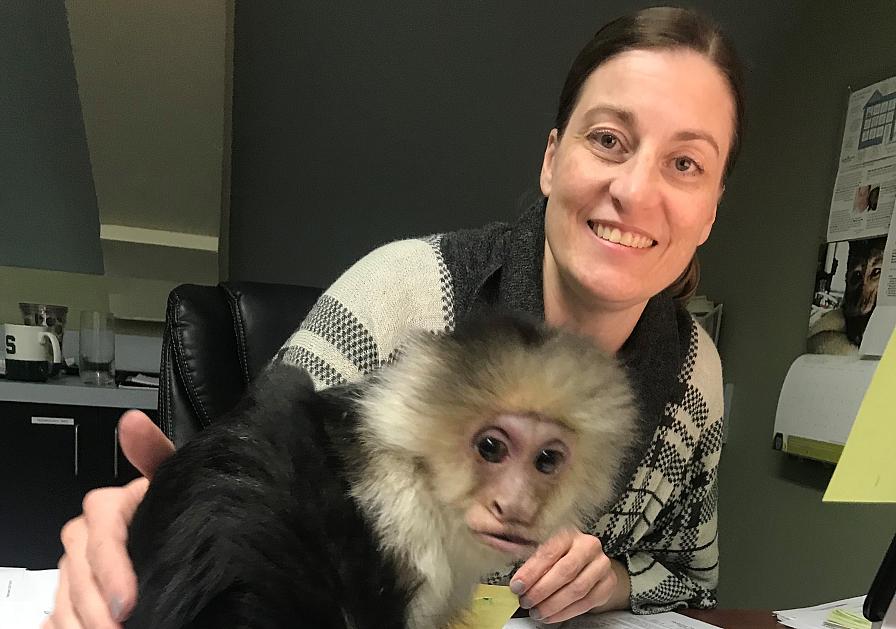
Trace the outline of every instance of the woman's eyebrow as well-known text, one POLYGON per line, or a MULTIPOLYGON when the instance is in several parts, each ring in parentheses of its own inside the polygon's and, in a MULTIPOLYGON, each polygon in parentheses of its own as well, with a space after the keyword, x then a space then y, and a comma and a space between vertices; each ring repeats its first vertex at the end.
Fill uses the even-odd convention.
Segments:
MULTIPOLYGON (((633 128, 637 126, 635 114, 629 110, 606 104, 598 104, 585 111, 584 118, 586 124, 590 124, 594 119, 603 116, 609 116, 614 118, 625 125, 633 128)), ((702 140, 711 145, 718 155, 721 155, 721 150, 717 142, 712 135, 705 131, 692 129, 686 129, 678 132, 673 136, 674 140, 679 141, 702 140)))
POLYGON ((709 133, 697 130, 683 130, 676 133, 672 138, 677 141, 701 140, 705 141, 711 145, 715 150, 717 154, 721 155, 721 151, 716 141, 709 133))
POLYGON ((614 117, 627 126, 635 126, 635 116, 631 111, 606 104, 598 104, 587 110, 584 117, 587 123, 595 118, 602 115, 608 115, 614 117))

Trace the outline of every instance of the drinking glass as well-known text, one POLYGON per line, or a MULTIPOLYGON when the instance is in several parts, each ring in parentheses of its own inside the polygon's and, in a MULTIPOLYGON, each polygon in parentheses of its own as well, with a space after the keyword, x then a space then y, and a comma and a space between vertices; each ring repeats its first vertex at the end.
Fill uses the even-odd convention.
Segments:
POLYGON ((94 311, 82 311, 80 319, 79 350, 79 369, 82 382, 89 385, 102 386, 115 386, 115 373, 114 362, 115 350, 114 317, 111 313, 106 313, 94 311))

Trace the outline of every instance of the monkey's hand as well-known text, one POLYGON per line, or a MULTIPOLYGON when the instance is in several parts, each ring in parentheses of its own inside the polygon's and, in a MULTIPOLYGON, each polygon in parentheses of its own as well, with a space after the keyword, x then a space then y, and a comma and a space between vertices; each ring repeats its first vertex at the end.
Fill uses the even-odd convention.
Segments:
MULTIPOLYGON (((59 563, 60 572, 54 612, 43 625, 44 629, 69 628, 116 629, 135 604, 137 589, 136 579, 126 548, 128 526, 149 485, 146 478, 138 478, 124 487, 112 487, 93 490, 84 498, 84 513, 65 524, 61 535, 65 552, 59 563)), ((153 476, 159 464, 174 452, 174 446, 145 414, 131 410, 120 419, 119 432, 123 452, 137 469, 148 478, 153 476)))
POLYGON ((520 597, 520 606, 530 610, 530 616, 537 620, 549 623, 558 623, 588 612, 628 608, 630 599, 630 581, 627 568, 616 560, 612 560, 605 555, 599 539, 574 529, 567 529, 558 533, 540 545, 536 551, 513 576, 510 583, 511 590, 520 597))

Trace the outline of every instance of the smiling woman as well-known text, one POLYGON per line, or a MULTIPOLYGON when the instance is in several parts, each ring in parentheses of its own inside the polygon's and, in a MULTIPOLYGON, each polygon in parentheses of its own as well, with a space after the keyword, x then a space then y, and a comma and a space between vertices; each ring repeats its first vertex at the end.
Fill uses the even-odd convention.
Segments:
MULTIPOLYGON (((548 199, 545 223, 545 304, 547 321, 563 325, 573 318, 575 310, 609 310, 622 319, 637 322, 648 300, 667 287, 684 272, 697 247, 708 239, 723 188, 723 172, 734 133, 734 107, 726 79, 711 61, 691 50, 626 50, 603 63, 586 79, 565 128, 553 129, 549 135, 541 176, 541 190, 548 199)), ((627 335, 609 341, 623 342, 627 335)))
MULTIPOLYGON (((563 88, 555 126, 548 134, 540 181, 544 197, 511 224, 495 223, 479 228, 393 242, 371 252, 353 265, 328 289, 275 359, 305 368, 318 389, 355 380, 401 358, 405 339, 422 329, 439 335, 482 306, 498 306, 577 332, 624 364, 639 404, 637 445, 621 466, 619 486, 599 488, 612 494, 611 507, 590 513, 579 529, 555 529, 524 563, 488 577, 508 584, 533 617, 554 623, 582 614, 621 607, 647 614, 682 607, 713 607, 718 579, 717 475, 722 439, 722 388, 720 360, 712 342, 681 306, 696 284, 695 249, 709 237, 727 173, 731 170, 741 135, 743 104, 740 68, 731 46, 711 21, 685 9, 653 8, 625 16, 600 29, 575 60, 563 88)), ((111 490, 89 503, 88 514, 68 525, 57 614, 93 619, 82 626, 99 626, 111 615, 99 601, 115 600, 119 617, 133 607, 136 594, 131 567, 125 559, 120 522, 129 520, 144 490, 142 484, 123 494, 111 490), (69 592, 81 593, 73 606, 69 592)), ((524 418, 507 417, 465 441, 485 469, 498 464, 521 465, 531 477, 535 466, 562 466, 565 442, 560 430, 529 441, 521 437, 532 432, 524 418)), ((529 538, 508 526, 515 516, 493 506, 485 512, 471 512, 471 526, 495 544, 525 544, 529 538)), ((433 388, 432 393, 451 409, 470 402, 469 393, 433 388)), ((546 368, 538 395, 548 396, 564 381, 562 372, 546 368)), ((151 472, 170 446, 160 438, 152 461, 140 468, 151 472)), ((455 464, 440 471, 447 477, 462 475, 455 464)), ((510 484, 526 476, 521 472, 502 476, 510 484)), ((584 450, 573 456, 597 456, 584 450)))

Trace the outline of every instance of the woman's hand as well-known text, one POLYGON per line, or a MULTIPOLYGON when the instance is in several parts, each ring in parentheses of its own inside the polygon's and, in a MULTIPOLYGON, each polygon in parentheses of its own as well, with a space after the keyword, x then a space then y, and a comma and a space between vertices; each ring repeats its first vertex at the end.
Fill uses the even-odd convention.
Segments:
POLYGON ((543 622, 558 623, 591 611, 603 611, 628 608, 630 603, 630 581, 626 566, 605 556, 599 539, 572 529, 567 529, 555 535, 539 546, 536 551, 513 576, 510 583, 511 590, 520 597, 520 606, 529 610, 532 617, 543 622))
POLYGON ((128 526, 148 487, 148 482, 160 464, 174 452, 174 446, 148 416, 138 411, 129 411, 123 415, 119 423, 119 436, 123 452, 128 459, 145 477, 133 481, 126 486, 97 489, 88 493, 83 502, 84 513, 68 522, 63 528, 61 536, 65 552, 59 563, 59 579, 54 612, 43 625, 43 629, 94 629, 119 628, 134 606, 137 592, 136 577, 126 549, 128 526))

